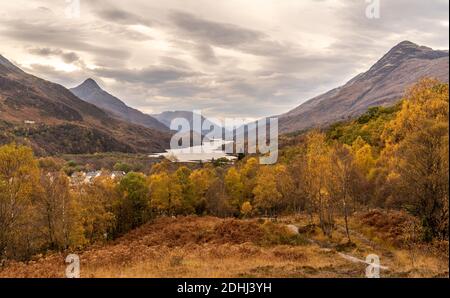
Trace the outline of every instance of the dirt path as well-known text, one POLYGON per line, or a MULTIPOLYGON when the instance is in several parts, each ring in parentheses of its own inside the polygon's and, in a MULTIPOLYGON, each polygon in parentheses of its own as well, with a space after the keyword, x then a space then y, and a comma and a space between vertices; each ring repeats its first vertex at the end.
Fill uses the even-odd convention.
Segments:
MULTIPOLYGON (((389 267, 375 264, 354 256, 349 254, 343 253, 336 250, 334 244, 309 238, 306 240, 311 243, 319 246, 323 249, 327 251, 331 251, 335 253, 342 258, 352 263, 358 263, 370 265, 374 267, 378 267, 383 270, 389 270, 389 267)), ((350 238, 356 239, 374 251, 381 252, 385 254, 391 254, 391 252, 383 247, 375 243, 360 233, 350 229, 350 238)), ((337 230, 343 233, 347 233, 345 227, 337 225, 337 230)))

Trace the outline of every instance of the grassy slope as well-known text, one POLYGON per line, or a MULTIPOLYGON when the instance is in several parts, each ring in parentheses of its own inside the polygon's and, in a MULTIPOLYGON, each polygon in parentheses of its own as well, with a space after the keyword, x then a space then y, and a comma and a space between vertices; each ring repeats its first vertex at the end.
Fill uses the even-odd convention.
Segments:
MULTIPOLYGON (((351 222, 351 230, 354 246, 345 245, 346 240, 340 219, 332 240, 326 239, 317 228, 308 229, 309 218, 302 215, 281 218, 275 223, 265 223, 261 220, 241 220, 204 217, 159 218, 154 222, 137 229, 111 243, 94 246, 80 252, 82 277, 364 277, 366 265, 362 263, 354 263, 342 257, 342 253, 361 259, 372 253, 379 254, 383 266, 388 266, 389 270, 382 270, 381 275, 387 277, 423 277, 448 276, 448 251, 435 245, 423 245, 403 246, 400 241, 404 231, 398 229, 406 222, 397 214, 378 213, 354 217, 351 222), (295 224, 301 228, 301 234, 297 236, 288 233, 285 228, 285 224, 295 224)), ((64 258, 67 253, 38 257, 29 264, 10 262, 0 272, 0 277, 64 277, 64 258)), ((440 244, 445 247, 448 243, 440 244)))

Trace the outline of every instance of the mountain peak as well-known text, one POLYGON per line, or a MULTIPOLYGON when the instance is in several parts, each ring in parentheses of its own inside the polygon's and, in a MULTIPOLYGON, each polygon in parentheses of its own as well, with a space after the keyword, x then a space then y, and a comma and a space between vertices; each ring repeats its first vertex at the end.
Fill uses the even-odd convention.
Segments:
POLYGON ((92 90, 101 90, 101 88, 95 80, 91 78, 88 78, 79 86, 76 88, 80 87, 92 90))
POLYGON ((313 127, 324 127, 334 122, 341 121, 356 117, 367 111, 368 108, 378 106, 391 106, 401 100, 406 90, 423 78, 432 77, 448 84, 449 78, 448 51, 437 50, 408 41, 402 41, 392 48, 367 71, 354 77, 346 84, 314 98, 306 102, 285 114, 279 116, 279 127, 281 133, 286 133, 304 130, 313 127))
POLYGON ((396 51, 404 51, 408 53, 421 53, 433 51, 433 49, 429 47, 419 45, 410 41, 406 40, 401 42, 392 48, 391 52, 396 51))
POLYGON ((70 89, 71 92, 81 99, 111 113, 115 116, 117 116, 123 120, 148 128, 155 129, 161 131, 168 131, 167 127, 156 119, 150 116, 128 106, 121 100, 100 87, 94 79, 88 78, 80 85, 74 88, 70 89))
POLYGON ((401 42, 394 47, 394 48, 397 47, 417 47, 417 48, 420 46, 410 41, 406 40, 405 40, 401 42))
POLYGON ((384 76, 398 67, 403 64, 403 63, 412 59, 422 59, 431 60, 447 56, 449 54, 442 51, 436 51, 431 48, 425 46, 421 46, 410 41, 405 40, 401 42, 388 51, 377 63, 373 65, 371 69, 359 78, 360 80, 364 80, 368 78, 372 78, 378 76, 384 76))

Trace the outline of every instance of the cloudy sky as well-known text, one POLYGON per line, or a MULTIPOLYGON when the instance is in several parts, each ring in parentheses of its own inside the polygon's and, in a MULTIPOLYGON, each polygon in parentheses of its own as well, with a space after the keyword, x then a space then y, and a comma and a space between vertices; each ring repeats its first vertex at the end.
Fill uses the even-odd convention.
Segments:
POLYGON ((380 0, 380 18, 366 18, 366 8, 373 0, 128 0, 80 0, 80 14, 70 13, 70 3, 77 0, 0 0, 0 53, 28 72, 71 88, 90 76, 109 92, 119 97, 129 105, 148 113, 156 113, 168 110, 184 110, 201 109, 205 115, 215 117, 244 117, 248 120, 286 112, 312 97, 344 83, 355 75, 366 70, 397 43, 406 40, 438 49, 448 49, 449 39, 449 0, 380 0))

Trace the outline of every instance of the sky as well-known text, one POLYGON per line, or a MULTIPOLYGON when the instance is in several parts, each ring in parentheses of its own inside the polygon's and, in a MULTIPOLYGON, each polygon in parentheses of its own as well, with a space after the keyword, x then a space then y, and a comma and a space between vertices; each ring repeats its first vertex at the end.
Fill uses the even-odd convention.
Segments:
POLYGON ((404 40, 438 49, 449 49, 449 0, 443 0, 137 0, 79 0, 79 11, 77 0, 0 0, 0 54, 28 72, 70 88, 79 84, 89 77, 94 79, 105 89, 131 106, 149 114, 175 110, 201 110, 204 115, 221 119, 225 117, 243 118, 248 121, 267 116, 284 113, 313 97, 343 84, 354 76, 365 71, 395 45, 404 40))

